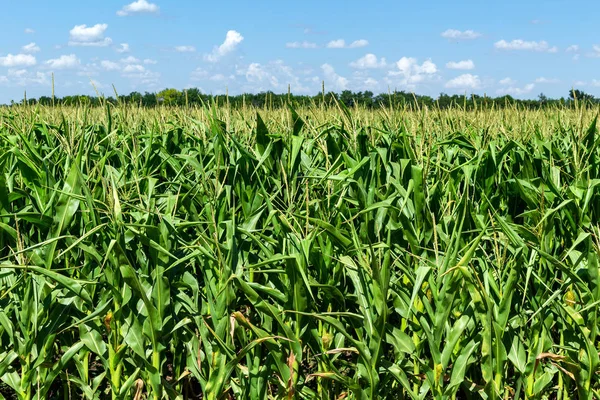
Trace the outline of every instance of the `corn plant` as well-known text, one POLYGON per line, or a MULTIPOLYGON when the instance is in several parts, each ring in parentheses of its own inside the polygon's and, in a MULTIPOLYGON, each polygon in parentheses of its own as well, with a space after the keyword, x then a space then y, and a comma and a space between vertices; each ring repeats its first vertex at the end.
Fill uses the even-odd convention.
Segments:
POLYGON ((14 106, 0 111, 0 399, 82 398, 89 399, 275 399, 510 399, 591 399, 600 397, 599 340, 600 150, 596 119, 589 109, 520 110, 348 109, 343 106, 259 110, 249 107, 236 111, 223 107, 141 109, 107 104, 102 108, 54 108, 14 106))

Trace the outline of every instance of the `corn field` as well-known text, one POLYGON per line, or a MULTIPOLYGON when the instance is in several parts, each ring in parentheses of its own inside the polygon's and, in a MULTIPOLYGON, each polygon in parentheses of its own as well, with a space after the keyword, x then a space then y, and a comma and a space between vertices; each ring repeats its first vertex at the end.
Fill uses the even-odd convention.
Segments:
POLYGON ((494 399, 600 399, 599 335, 600 149, 595 110, 580 108, 527 111, 522 110, 348 109, 340 104, 329 107, 266 109, 214 107, 146 110, 109 104, 102 108, 54 108, 15 106, 0 111, 0 399, 494 399))

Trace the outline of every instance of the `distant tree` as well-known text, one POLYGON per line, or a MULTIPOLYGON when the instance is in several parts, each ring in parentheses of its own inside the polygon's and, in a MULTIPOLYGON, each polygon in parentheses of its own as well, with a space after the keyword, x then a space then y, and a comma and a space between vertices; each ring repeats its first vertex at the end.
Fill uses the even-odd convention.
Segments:
POLYGON ((134 91, 135 92, 131 92, 127 97, 122 96, 122 99, 129 104, 138 105, 143 102, 142 101, 143 97, 141 93, 134 91))
POLYGON ((345 90, 340 94, 339 99, 345 106, 349 107, 353 106, 355 101, 353 93, 349 90, 345 90))
POLYGON ((374 93, 371 91, 364 91, 360 97, 359 95, 360 100, 362 104, 363 105, 369 108, 373 108, 373 103, 374 93))
POLYGON ((176 89, 172 88, 169 88, 162 91, 157 94, 158 97, 164 99, 164 104, 169 105, 180 105, 181 103, 182 93, 176 89))
POLYGON ((156 106, 157 102, 157 96, 155 93, 145 92, 142 98, 142 102, 145 107, 152 107, 156 106))
POLYGON ((583 91, 582 90, 574 89, 569 92, 569 98, 573 100, 577 98, 577 101, 586 102, 594 102, 595 100, 594 96, 583 91))
POLYGON ((41 96, 39 99, 39 104, 42 105, 46 106, 48 105, 52 105, 52 98, 47 96, 41 96))
POLYGON ((200 104, 202 100, 202 94, 198 88, 188 88, 187 91, 188 100, 189 104, 200 104))

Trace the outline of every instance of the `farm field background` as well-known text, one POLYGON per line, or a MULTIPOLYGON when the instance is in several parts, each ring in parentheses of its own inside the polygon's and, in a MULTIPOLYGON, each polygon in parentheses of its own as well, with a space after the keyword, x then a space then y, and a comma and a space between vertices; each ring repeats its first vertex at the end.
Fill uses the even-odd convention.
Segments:
POLYGON ((600 151, 595 109, 580 107, 527 111, 516 108, 497 110, 352 108, 335 103, 325 107, 267 109, 214 107, 140 109, 132 106, 80 107, 13 106, 0 111, 0 398, 170 399, 285 398, 312 399, 509 399, 590 399, 600 397, 598 342, 600 179, 600 151))

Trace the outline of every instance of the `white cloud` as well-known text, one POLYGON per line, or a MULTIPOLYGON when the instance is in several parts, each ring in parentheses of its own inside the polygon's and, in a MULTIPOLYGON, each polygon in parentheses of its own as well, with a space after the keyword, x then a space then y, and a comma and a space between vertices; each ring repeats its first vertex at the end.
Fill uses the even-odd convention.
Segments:
POLYGON ((25 69, 21 69, 17 70, 13 69, 9 69, 8 74, 8 76, 13 77, 20 78, 26 75, 29 72, 25 69))
POLYGON ((127 74, 136 73, 141 73, 147 70, 143 66, 142 65, 136 64, 127 64, 123 69, 123 73, 127 74))
POLYGON ((447 82, 445 85, 446 88, 461 89, 478 89, 481 85, 481 81, 477 75, 467 74, 463 74, 447 82))
POLYGON ((144 64, 149 65, 153 65, 157 64, 157 61, 152 59, 144 59, 143 62, 144 64))
POLYGON ((126 53, 130 52, 130 47, 128 43, 121 43, 117 49, 116 50, 117 53, 126 53))
POLYGON ((495 43, 494 47, 501 50, 523 50, 541 52, 555 53, 559 50, 556 46, 550 47, 546 41, 525 41, 521 39, 516 39, 509 42, 505 40, 501 40, 495 43))
POLYGON ((92 87, 97 89, 101 89, 105 87, 105 85, 98 81, 93 79, 90 79, 90 82, 89 82, 92 87))
POLYGON ((580 48, 580 46, 578 45, 571 45, 566 48, 566 52, 579 52, 580 48))
POLYGON ((301 42, 290 42, 286 43, 286 48, 296 48, 313 49, 318 47, 316 43, 308 42, 309 41, 305 41, 301 42))
POLYGON ((112 61, 104 60, 102 61, 101 61, 100 65, 104 70, 109 71, 116 71, 121 69, 121 66, 117 63, 112 61))
POLYGON ((347 48, 359 48, 367 46, 369 43, 367 40, 363 39, 357 40, 347 45, 344 39, 336 39, 338 40, 333 40, 328 43, 326 47, 329 48, 334 48, 338 49, 347 48))
POLYGON ((368 46, 369 42, 367 40, 363 39, 359 39, 351 43, 348 47, 349 48, 360 48, 368 46))
POLYGON ((339 40, 334 40, 330 41, 327 45, 327 48, 344 48, 346 44, 345 45, 345 40, 341 39, 337 39, 339 40))
POLYGON ((191 80, 194 81, 198 81, 208 77, 209 74, 208 71, 207 71, 202 68, 198 67, 198 68, 191 72, 191 80))
POLYGON ((448 39, 463 40, 470 40, 478 38, 482 36, 482 34, 472 30, 468 30, 462 31, 454 29, 449 29, 441 33, 441 36, 448 39))
POLYGON ((141 61, 137 58, 133 56, 129 56, 127 57, 123 58, 119 61, 122 63, 127 64, 136 64, 140 62, 141 61))
POLYGON ((470 60, 464 60, 456 62, 452 61, 448 62, 445 66, 449 69, 462 70, 471 70, 475 68, 474 62, 473 61, 469 59, 470 60))
POLYGON ((593 57, 597 58, 600 57, 600 45, 593 45, 592 48, 592 52, 587 54, 588 57, 593 57))
POLYGON ((202 86, 207 92, 218 93, 224 93, 226 86, 230 92, 245 93, 258 93, 266 91, 274 91, 280 93, 286 92, 289 84, 293 93, 300 93, 313 94, 319 90, 321 78, 317 77, 317 83, 308 82, 306 77, 315 72, 305 65, 301 66, 296 69, 286 64, 283 60, 278 59, 262 63, 244 63, 239 58, 237 62, 216 64, 205 64, 191 73, 190 82, 202 82, 191 86, 202 86))
POLYGON ((396 62, 397 70, 389 71, 388 76, 400 76, 403 78, 399 83, 403 86, 413 88, 415 85, 424 81, 435 77, 438 71, 437 66, 430 60, 425 60, 420 66, 416 58, 409 57, 403 57, 396 62))
POLYGON ((350 65, 352 68, 361 69, 365 69, 382 68, 387 65, 385 57, 378 60, 377 56, 371 53, 369 53, 355 61, 351 62, 350 65))
POLYGON ((142 85, 146 87, 157 87, 160 83, 160 73, 151 71, 146 69, 140 65, 128 65, 123 69, 122 76, 130 79, 137 85, 142 85))
POLYGON ((321 66, 321 68, 323 71, 325 79, 324 80, 326 85, 332 85, 334 90, 343 90, 347 89, 348 83, 348 79, 337 74, 334 69, 331 65, 326 63, 321 66))
POLYGON ((56 59, 52 59, 45 61, 45 65, 53 69, 66 69, 75 68, 80 66, 80 61, 74 53, 69 55, 63 55, 56 59))
POLYGON ((560 80, 555 78, 551 78, 539 77, 535 79, 535 83, 546 84, 553 84, 560 83, 560 80))
POLYGON ((26 54, 20 54, 12 55, 14 54, 9 54, 0 58, 0 66, 13 68, 14 67, 21 67, 32 66, 36 64, 37 62, 36 58, 32 55, 26 54))
POLYGON ((27 28, 23 31, 27 34, 34 34, 35 32, 36 31, 30 28, 27 28))
POLYGON ((377 88, 379 83, 378 81, 370 77, 369 77, 362 83, 366 86, 365 87, 373 89, 377 88))
POLYGON ((19 86, 40 85, 48 85, 49 83, 48 74, 40 71, 33 72, 22 69, 9 69, 7 76, 0 76, 0 84, 13 85, 19 86))
POLYGON ((262 83, 266 81, 272 86, 277 88, 279 85, 279 80, 271 73, 267 71, 258 63, 251 63, 248 67, 245 73, 245 76, 248 82, 255 83, 262 83))
POLYGON ((531 83, 530 83, 521 88, 512 86, 498 89, 497 92, 499 94, 508 94, 517 96, 521 96, 526 94, 531 93, 535 86, 535 84, 531 83))
POLYGON ((218 73, 218 74, 211 76, 209 79, 212 81, 218 82, 233 81, 236 79, 235 75, 231 75, 227 76, 221 73, 218 73))
POLYGON ((22 47, 22 51, 26 53, 35 53, 40 51, 41 50, 39 46, 35 45, 37 44, 33 42, 30 43, 22 47))
POLYGON ((196 50, 197 49, 193 46, 189 45, 179 45, 181 46, 176 46, 175 49, 176 52, 185 53, 195 52, 196 50))
POLYGON ((150 3, 146 0, 138 0, 123 7, 121 10, 117 11, 117 16, 127 16, 135 14, 139 14, 146 13, 155 14, 159 12, 159 8, 156 4, 150 3))
POLYGON ((105 32, 108 28, 108 24, 98 24, 89 27, 84 24, 82 25, 77 25, 72 29, 70 31, 70 37, 69 46, 95 46, 102 47, 110 45, 112 43, 112 39, 104 36, 105 32))
POLYGON ((316 92, 316 86, 310 90, 305 83, 304 77, 307 73, 306 69, 296 71, 282 60, 278 59, 264 63, 255 63, 241 64, 237 63, 207 64, 193 71, 189 77, 192 82, 202 82, 201 86, 213 93, 223 93, 226 86, 232 91, 240 93, 249 92, 257 93, 272 90, 280 93, 286 91, 289 84, 293 93, 311 93, 316 92))
POLYGON ((509 77, 507 77, 505 78, 500 80, 499 83, 501 85, 508 86, 517 84, 516 83, 516 81, 509 77))
POLYGON ((239 44, 244 40, 244 37, 238 32, 234 30, 229 30, 226 35, 225 41, 219 46, 213 49, 212 53, 205 55, 205 59, 210 62, 216 62, 226 55, 234 51, 239 44))

